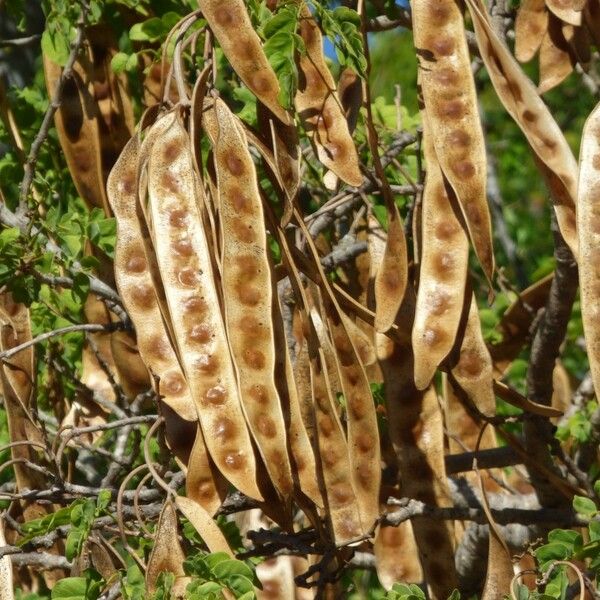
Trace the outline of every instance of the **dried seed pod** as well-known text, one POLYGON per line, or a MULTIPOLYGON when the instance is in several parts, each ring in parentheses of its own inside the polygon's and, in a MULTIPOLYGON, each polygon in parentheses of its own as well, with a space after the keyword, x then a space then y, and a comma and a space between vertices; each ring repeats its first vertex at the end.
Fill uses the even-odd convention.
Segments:
POLYGON ((587 119, 583 130, 580 154, 579 191, 577 210, 579 241, 579 278, 581 290, 581 307, 584 332, 588 357, 595 389, 600 391, 600 327, 598 327, 598 316, 600 312, 600 232, 600 207, 598 192, 600 188, 600 104, 598 104, 587 119))
POLYGON ((379 526, 375 537, 373 549, 378 578, 385 590, 390 590, 395 582, 420 583, 423 579, 423 574, 418 558, 418 551, 415 541, 411 523, 408 519, 397 526, 379 526))
POLYGON ((178 540, 178 524, 175 507, 171 500, 167 499, 161 511, 156 530, 154 544, 148 560, 146 574, 146 587, 149 593, 153 593, 156 589, 157 579, 161 572, 171 572, 176 578, 185 576, 183 565, 185 555, 178 540))
POLYGON ((229 343, 237 374, 242 403, 248 424, 263 458, 268 472, 277 490, 285 499, 291 495, 293 485, 287 449, 285 426, 279 395, 275 383, 275 341, 273 328, 272 287, 271 271, 262 204, 254 166, 243 131, 238 125, 234 116, 223 102, 217 98, 215 108, 219 131, 214 151, 218 185, 218 206, 222 236, 222 280, 226 326, 229 333, 229 343))
POLYGON ((423 113, 424 135, 423 141, 427 172, 423 192, 421 225, 422 246, 419 281, 415 318, 412 333, 412 339, 415 367, 415 385, 420 391, 429 385, 438 367, 453 347, 461 318, 468 267, 469 244, 461 222, 455 213, 456 200, 451 189, 447 188, 437 159, 427 114, 423 113))
MULTIPOLYGON (((553 389, 551 406, 565 414, 570 405, 573 391, 569 374, 561 361, 557 359, 553 372, 553 389)), ((553 422, 557 423, 558 419, 554 417, 553 422)))
POLYGON ((600 46, 600 2, 597 0, 588 0, 583 12, 586 28, 597 46, 600 46))
POLYGON ((546 7, 560 20, 575 26, 581 25, 582 19, 582 11, 586 3, 586 0, 546 0, 546 7))
POLYGON ((549 21, 548 28, 541 43, 539 58, 539 76, 538 93, 543 94, 561 83, 564 79, 570 75, 574 68, 575 62, 575 58, 563 34, 560 21, 551 14, 549 21))
POLYGON ((491 357, 483 338, 477 303, 474 294, 472 294, 466 327, 460 345, 459 356, 456 365, 452 367, 451 372, 453 379, 464 392, 469 400, 481 414, 490 417, 495 416, 496 412, 495 396, 493 386, 493 369, 491 357))
POLYGON ((107 195, 117 221, 117 235, 115 251, 115 278, 120 295, 136 330, 140 355, 148 368, 159 379, 158 392, 163 400, 180 416, 189 421, 196 421, 198 417, 195 406, 162 318, 159 303, 155 293, 136 210, 137 191, 136 180, 140 141, 138 136, 134 136, 126 146, 111 172, 107 184, 107 195))
POLYGON ((210 515, 214 515, 218 510, 227 495, 227 483, 222 476, 214 467, 207 450, 206 443, 201 428, 198 423, 195 441, 191 451, 187 465, 186 486, 186 496, 197 503, 210 515))
POLYGON ((479 49, 494 87, 505 108, 522 130, 538 159, 537 163, 545 179, 550 190, 561 234, 576 258, 578 247, 576 228, 575 201, 577 194, 577 164, 569 146, 561 130, 552 117, 548 109, 539 96, 533 84, 520 68, 508 49, 499 39, 488 21, 487 14, 481 0, 466 0, 473 20, 479 49))
POLYGON ((300 77, 298 88, 294 101, 296 109, 304 123, 308 134, 320 162, 348 184, 358 187, 362 184, 363 177, 360 171, 358 157, 336 90, 335 83, 324 58, 322 34, 304 1, 300 10, 300 21, 299 32, 305 44, 306 54, 300 55, 298 62, 300 77))
MULTIPOLYGON (((71 75, 64 83, 61 98, 61 104, 55 115, 55 124, 59 139, 71 176, 79 194, 90 207, 99 207, 109 215, 110 211, 104 188, 104 176, 102 164, 98 115, 98 108, 90 91, 79 73, 75 69, 71 75)), ((53 94, 57 82, 61 76, 62 69, 44 54, 43 58, 46 83, 49 94, 53 94)))
POLYGON ((553 278, 553 273, 535 283, 519 294, 518 298, 503 314, 497 329, 502 335, 502 340, 489 346, 490 353, 492 358, 496 375, 502 376, 519 353, 521 349, 525 344, 529 335, 531 325, 539 310, 545 306, 553 278))
MULTIPOLYGON (((176 113, 169 113, 161 118, 153 127, 165 127, 165 134, 149 149, 148 178, 150 209, 154 231, 154 245, 179 355, 198 413, 209 452, 221 473, 239 490, 253 498, 263 499, 257 487, 255 457, 241 407, 236 379, 221 314, 217 308, 220 304, 215 284, 208 244, 198 210, 198 200, 196 196, 200 189, 196 182, 189 138, 176 113)), ((171 381, 173 391, 185 387, 185 379, 171 381)), ((139 297, 150 296, 153 290, 144 288, 139 297)))
POLYGON ((347 67, 341 72, 338 84, 338 94, 348 125, 351 134, 355 129, 363 99, 362 81, 359 75, 351 68, 347 67))
POLYGON ((485 582, 481 597, 482 600, 503 600, 506 596, 508 591, 512 589, 514 578, 513 562, 505 544, 499 537, 495 527, 490 527, 490 531, 488 547, 488 564, 485 582))
POLYGON ((546 8, 545 0, 523 0, 517 12, 515 20, 515 55, 518 61, 523 62, 527 62, 534 57, 540 46, 548 28, 548 12, 546 8))
POLYGON ((374 279, 375 319, 374 325, 377 332, 384 333, 388 331, 394 323, 405 294, 408 278, 408 257, 406 241, 402 220, 396 205, 393 203, 388 206, 388 228, 384 251, 374 279))
POLYGON ((261 102, 265 104, 280 121, 285 124, 290 124, 289 115, 279 103, 278 98, 280 87, 276 76, 266 57, 259 38, 252 25, 243 0, 229 0, 226 4, 219 0, 198 0, 198 4, 213 33, 219 42, 224 53, 236 73, 261 102))
POLYGON ((486 277, 491 282, 494 270, 494 259, 490 217, 486 193, 486 182, 487 174, 485 145, 477 105, 477 99, 466 39, 464 21, 458 4, 452 0, 415 0, 412 9, 414 43, 419 55, 419 78, 433 142, 441 169, 456 195, 465 219, 471 241, 486 277))
POLYGON ((179 496, 175 500, 176 506, 191 523, 208 547, 210 553, 223 552, 227 554, 232 558, 236 558, 235 557, 228 543, 220 529, 209 513, 204 510, 195 500, 179 496))

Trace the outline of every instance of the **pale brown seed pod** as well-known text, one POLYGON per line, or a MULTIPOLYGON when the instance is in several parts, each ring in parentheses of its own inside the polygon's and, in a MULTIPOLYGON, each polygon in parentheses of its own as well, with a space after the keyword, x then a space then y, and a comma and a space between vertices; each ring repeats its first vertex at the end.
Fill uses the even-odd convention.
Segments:
POLYGON ((529 335, 531 325, 539 310, 544 307, 549 293, 553 278, 553 273, 535 283, 519 294, 518 298, 504 313, 497 328, 502 336, 502 340, 489 346, 496 376, 501 377, 506 371, 525 344, 529 335))
POLYGON ((162 571, 171 573, 177 578, 186 576, 182 565, 185 557, 178 538, 178 525, 175 507, 171 500, 167 499, 161 511, 155 533, 154 544, 148 560, 145 581, 148 592, 153 593, 156 589, 158 577, 162 571))
MULTIPOLYGON (((66 80, 63 88, 61 105, 55 114, 55 124, 58 136, 71 176, 79 194, 90 207, 99 207, 109 215, 110 211, 104 188, 104 177, 101 157, 98 116, 98 108, 87 86, 78 72, 74 70, 71 77, 66 80)), ((43 58, 46 83, 49 93, 53 93, 56 83, 61 75, 62 69, 44 54, 43 58)))
POLYGON ((231 65, 240 78, 257 97, 260 101, 264 103, 281 122, 286 124, 290 123, 289 115, 279 103, 278 98, 280 87, 276 76, 268 61, 261 44, 260 39, 254 30, 243 0, 230 0, 225 3, 220 0, 198 0, 198 5, 231 65))
POLYGON ((214 149, 214 154, 218 185, 218 206, 222 238, 222 279, 225 321, 229 337, 229 343, 237 374, 242 403, 248 424, 263 458, 268 472, 277 490, 285 499, 290 496, 293 486, 287 448, 285 425, 279 396, 275 383, 275 340, 272 322, 273 316, 272 276, 262 204, 254 165, 247 146, 247 140, 235 117, 221 100, 217 99, 214 105, 219 132, 214 149))
POLYGON ((577 221, 579 236, 579 273, 582 319, 588 357, 595 389, 600 391, 600 328, 597 323, 600 312, 600 206, 598 193, 600 189, 600 104, 598 104, 587 119, 583 129, 579 165, 579 194, 577 202, 577 221))
POLYGON ((433 142, 441 169, 455 193, 463 213, 473 246, 486 277, 491 282, 494 270, 494 259, 490 216, 487 202, 486 187, 487 174, 485 145, 479 116, 473 75, 471 69, 463 18, 459 5, 452 0, 416 0, 412 6, 413 31, 415 47, 419 55, 419 78, 433 142))
MULTIPOLYGON (((493 368, 491 358, 483 337, 477 304, 474 294, 472 294, 466 325, 460 344, 459 354, 457 362, 451 369, 451 373, 454 380, 466 395, 468 399, 477 409, 480 413, 488 417, 494 417, 496 412, 495 397, 493 386, 493 368)), ((467 296, 465 302, 469 301, 467 296)))
POLYGON ((378 578, 385 590, 390 590, 395 582, 412 583, 420 583, 423 579, 423 574, 418 557, 418 551, 415 541, 411 523, 409 519, 396 526, 379 526, 375 537, 373 549, 378 578))
POLYGON ((575 62, 575 58, 563 34, 560 21, 552 14, 549 19, 548 28, 542 40, 539 52, 539 76, 538 93, 543 94, 560 84, 564 79, 570 75, 573 70, 575 62))
MULTIPOLYGON (((560 411, 565 414, 570 405, 573 394, 573 390, 569 374, 564 365, 560 360, 557 360, 553 371, 553 390, 551 403, 552 407, 560 411)), ((554 417, 553 422, 558 424, 558 418, 554 417)))
MULTIPOLYGON (((197 187, 189 138, 176 113, 169 113, 161 118, 153 127, 166 125, 165 132, 149 150, 148 171, 148 187, 154 237, 154 246, 179 355, 199 416, 203 432, 210 454, 221 473, 238 489, 252 498, 263 499, 256 484, 256 467, 254 454, 241 406, 234 369, 229 352, 225 327, 219 309, 220 303, 216 288, 206 236, 198 210, 197 187)), ((148 295, 154 291, 150 288, 144 290, 148 295)), ((186 381, 179 381, 182 388, 186 381)))
POLYGON ((537 163, 550 190, 561 234, 576 258, 578 247, 576 227, 575 200, 577 196, 577 163, 562 132, 538 94, 532 82, 523 72, 507 48, 498 38, 490 24, 483 3, 479 0, 466 0, 471 14, 481 55, 498 96, 505 108, 522 130, 537 158, 537 163))
POLYGON ((210 458, 206 447, 206 443, 201 428, 198 423, 195 441, 191 451, 187 465, 186 484, 186 496, 197 503, 210 515, 214 515, 221 505, 227 494, 227 483, 222 476, 215 468, 210 458))
POLYGON ((298 61, 300 75, 298 89, 294 101, 296 109, 303 122, 320 162, 348 184, 357 187, 362 184, 363 177, 360 171, 357 152, 348 128, 348 124, 337 95, 335 83, 324 59, 322 34, 305 3, 301 3, 299 33, 305 44, 306 54, 300 55, 298 61))
POLYGON ((375 314, 374 326, 377 332, 384 333, 388 331, 394 323, 406 291, 408 278, 408 258, 406 240, 402 221, 397 206, 392 202, 388 207, 388 226, 385 246, 381 262, 377 268, 374 280, 375 314))
POLYGON ((190 422, 198 419, 197 412, 178 360, 163 322, 160 308, 149 269, 136 208, 137 193, 136 180, 140 141, 138 136, 134 136, 126 146, 111 172, 107 184, 107 194, 117 221, 117 235, 115 251, 115 280, 124 305, 136 330, 140 355, 150 371, 159 379, 158 392, 164 401, 180 416, 190 422))
POLYGON ((586 0, 546 0, 546 7, 560 20, 575 26, 581 25, 582 19, 582 11, 586 4, 586 0))
POLYGON ((548 12, 546 8, 545 0, 523 0, 518 9, 515 21, 515 55, 518 61, 523 62, 527 62, 533 58, 537 52, 548 27, 548 12))
POLYGON ((436 370, 454 345, 462 313, 468 265, 469 243, 461 222, 455 212, 456 201, 451 190, 447 188, 438 161, 432 138, 432 131, 429 126, 428 113, 423 112, 423 145, 427 171, 423 192, 421 225, 422 247, 416 310, 412 333, 412 342, 415 365, 415 384, 418 389, 425 389, 430 383, 436 370))
POLYGON ((504 542, 499 537, 495 527, 490 527, 490 531, 488 547, 488 564, 485 582, 481 597, 482 600, 503 600, 511 589, 514 577, 513 564, 510 555, 504 542))

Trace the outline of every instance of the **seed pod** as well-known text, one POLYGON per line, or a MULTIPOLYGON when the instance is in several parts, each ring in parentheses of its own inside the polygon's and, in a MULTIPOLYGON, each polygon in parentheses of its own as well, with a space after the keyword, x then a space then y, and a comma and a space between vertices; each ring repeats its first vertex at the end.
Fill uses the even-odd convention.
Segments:
MULTIPOLYGON (((195 177, 189 138, 176 113, 169 113, 160 119, 153 127, 166 125, 166 131, 150 150, 148 165, 148 181, 150 208, 154 230, 154 245, 179 355, 198 413, 209 452, 220 471, 238 489, 254 499, 263 499, 257 488, 255 458, 241 407, 233 366, 230 358, 225 329, 218 306, 219 302, 206 238, 198 210, 197 194, 199 190, 195 177)), ((143 288, 142 297, 152 297, 153 288, 143 288)), ((183 388, 185 380, 177 382, 183 388)))
POLYGON ((383 525, 379 526, 375 537, 373 549, 377 574, 378 578, 385 590, 389 591, 395 582, 412 583, 420 583, 423 579, 423 574, 418 558, 418 553, 410 519, 395 526, 389 526, 383 525))
POLYGON ((427 114, 423 113, 424 130, 423 135, 424 153, 427 169, 422 201, 422 247, 419 282, 415 318, 412 333, 412 339, 415 367, 415 384, 418 390, 425 389, 430 383, 436 370, 453 347, 461 318, 468 267, 469 244, 461 222, 455 213, 456 200, 451 190, 445 184, 434 147, 427 114))
POLYGON ((483 338, 476 299, 473 293, 471 299, 467 322, 460 346, 458 361, 451 371, 453 379, 464 392, 469 400, 481 414, 490 417, 495 416, 496 412, 495 397, 493 387, 493 370, 491 357, 483 338))
POLYGON ((223 552, 227 554, 232 558, 236 558, 235 557, 227 541, 218 526, 212 518, 199 504, 188 498, 179 496, 174 500, 177 507, 191 523, 208 547, 210 553, 223 552))
POLYGON ((276 76, 266 57, 259 38, 252 25, 243 0, 229 0, 226 4, 219 0, 198 0, 198 4, 203 14, 229 62, 235 71, 242 80, 261 102, 265 104, 282 123, 289 124, 290 119, 288 114, 279 103, 278 98, 280 87, 276 76))
POLYGON ((165 571, 173 574, 176 578, 185 576, 183 565, 185 555, 178 540, 178 525, 175 507, 170 499, 167 499, 161 511, 156 529, 154 544, 148 560, 146 575, 146 587, 149 593, 155 593, 158 576, 165 571))
POLYGON ((455 193, 463 213, 474 249, 487 279, 491 282, 494 270, 494 259, 490 217, 486 193, 486 180, 487 176, 485 144, 477 106, 477 99, 466 40, 464 22, 459 5, 452 0, 416 0, 412 8, 414 42, 419 54, 419 78, 433 142, 441 169, 455 193))
POLYGON ((140 137, 134 136, 126 146, 111 172, 107 184, 107 195, 117 221, 117 237, 115 251, 115 277, 120 296, 136 330, 140 354, 148 368, 159 379, 158 392, 163 400, 180 416, 189 421, 196 421, 198 417, 191 395, 162 319, 159 304, 153 289, 153 281, 149 270, 136 209, 136 173, 139 155, 140 137))
POLYGON ((600 46, 600 2, 597 0, 588 0, 583 12, 586 28, 597 46, 600 46))
POLYGON ((523 62, 527 62, 533 58, 538 50, 548 27, 548 12, 546 8, 545 0, 523 0, 518 9, 515 21, 515 55, 518 61, 523 62))
POLYGON ((480 0, 466 0, 472 17, 479 49, 492 82, 500 100, 508 112, 523 131, 538 160, 536 161, 550 190, 561 233, 572 252, 577 257, 577 241, 575 207, 575 201, 577 194, 577 164, 562 132, 552 117, 548 109, 539 96, 533 84, 520 68, 505 45, 500 41, 487 19, 485 8, 480 0))
POLYGON ((575 62, 575 58, 567 42, 564 37, 561 27, 561 23, 555 16, 551 15, 549 19, 549 25, 540 46, 539 63, 540 74, 539 78, 538 93, 543 94, 561 83, 573 70, 575 62))
POLYGON ((408 277, 408 258, 406 240, 404 233, 403 223, 395 203, 388 205, 388 227, 385 247, 381 262, 376 272, 374 283, 375 311, 375 320, 374 325, 377 332, 385 334, 393 325, 405 294, 408 277))
MULTIPOLYGON (((101 158, 99 125, 98 120, 98 108, 80 73, 74 70, 71 76, 64 82, 59 109, 55 112, 55 124, 58 136, 71 176, 79 194, 90 207, 100 207, 108 216, 110 212, 104 188, 104 177, 101 158)), ((49 94, 53 95, 57 80, 61 77, 62 69, 44 54, 43 58, 46 84, 49 94)))
POLYGON ((481 598, 483 600, 502 600, 507 596, 507 591, 512 589, 514 578, 513 564, 505 544, 499 537, 495 527, 490 526, 490 530, 488 548, 488 562, 486 577, 484 587, 481 598))
POLYGON ((322 34, 304 1, 301 7, 299 32, 305 44, 306 54, 300 55, 298 61, 300 76, 298 88, 294 101, 296 109, 304 123, 309 137, 320 162, 348 184, 357 187, 362 184, 363 177, 360 171, 358 157, 336 90, 335 82, 324 60, 322 34))
POLYGON ((227 483, 222 476, 215 468, 208 454, 204 437, 200 426, 198 425, 195 441, 187 464, 186 487, 186 496, 197 503, 210 515, 214 515, 218 510, 227 495, 227 483))
POLYGON ((518 298, 503 314, 499 324, 498 329, 502 336, 502 340, 489 346, 490 353, 492 358, 496 375, 500 377, 504 374, 525 344, 529 335, 531 325, 539 310, 545 306, 553 278, 553 273, 535 283, 519 294, 518 298))
POLYGON ((582 19, 582 11, 586 3, 586 0, 546 0, 546 7, 560 20, 575 26, 581 25, 582 19))
MULTIPOLYGON (((569 374, 561 361, 557 359, 553 372, 553 389, 551 406, 565 414, 570 405, 573 391, 569 374)), ((554 417, 553 422, 557 423, 558 419, 554 417)))
POLYGON ((595 389, 600 391, 600 328, 597 323, 600 310, 600 207, 599 199, 600 183, 600 104, 597 104, 584 125, 580 154, 579 193, 577 208, 580 259, 579 264, 579 278, 581 290, 581 307, 583 326, 589 362, 595 389))
POLYGON ((242 403, 248 424, 263 458, 268 472, 277 490, 285 499, 291 494, 293 485, 287 449, 285 426, 281 405, 275 382, 275 341, 273 328, 272 289, 271 271, 262 204, 254 166, 243 130, 239 128, 234 116, 223 102, 217 99, 215 105, 219 132, 214 152, 218 184, 218 206, 222 235, 222 280, 226 326, 229 333, 229 344, 236 369, 242 403))

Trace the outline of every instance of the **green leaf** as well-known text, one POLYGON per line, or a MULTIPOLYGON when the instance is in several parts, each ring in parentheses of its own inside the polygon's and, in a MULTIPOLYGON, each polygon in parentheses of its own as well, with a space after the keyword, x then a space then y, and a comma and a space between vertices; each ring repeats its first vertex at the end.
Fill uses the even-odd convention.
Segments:
POLYGON ((227 559, 229 560, 222 561, 212 567, 212 571, 217 579, 225 582, 234 575, 240 575, 246 577, 251 580, 253 577, 253 572, 244 562, 233 559, 227 559))
POLYGON ((70 53, 70 44, 68 39, 63 33, 56 30, 46 29, 42 35, 41 43, 42 53, 59 65, 64 67, 68 60, 70 53))
POLYGON ((218 552, 216 553, 212 553, 205 556, 204 559, 206 563, 211 570, 211 571, 220 563, 226 561, 231 560, 229 554, 222 552, 218 552))
POLYGON ((586 497, 576 495, 573 500, 573 507, 576 512, 580 514, 589 518, 593 517, 598 511, 596 506, 594 502, 590 499, 586 497))
POLYGON ((129 55, 124 52, 117 52, 111 60, 111 68, 114 73, 120 73, 125 71, 129 57, 129 55))
POLYGON ((543 570, 547 564, 555 560, 567 560, 572 556, 573 550, 570 546, 560 543, 550 543, 542 546, 534 551, 534 553, 539 562, 543 570))
POLYGON ((168 33, 168 29, 160 18, 153 17, 143 22, 134 24, 131 28, 129 37, 133 41, 152 42, 156 42, 160 40, 168 33))
POLYGON ((70 577, 58 581, 54 586, 51 593, 52 600, 92 600, 98 597, 97 592, 94 596, 93 586, 93 582, 90 582, 88 578, 82 577, 70 577))

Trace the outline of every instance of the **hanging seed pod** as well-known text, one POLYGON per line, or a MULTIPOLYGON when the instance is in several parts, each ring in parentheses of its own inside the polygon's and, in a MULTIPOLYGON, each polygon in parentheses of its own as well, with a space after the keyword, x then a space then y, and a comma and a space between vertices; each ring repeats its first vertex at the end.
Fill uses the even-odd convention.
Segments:
POLYGON ((206 447, 206 443, 201 428, 198 423, 195 441, 187 464, 186 487, 186 496, 197 503, 210 515, 214 515, 218 510, 227 495, 227 483, 211 461, 206 447))
MULTIPOLYGON (((55 124, 58 136, 72 179, 79 194, 90 207, 99 207, 109 216, 110 211, 105 193, 98 118, 98 107, 80 74, 75 69, 71 76, 66 80, 63 87, 60 106, 55 115, 55 124)), ((53 94, 62 72, 61 68, 44 54, 43 56, 46 84, 49 94, 53 94)))
POLYGON ((298 89, 294 100, 296 109, 304 123, 309 137, 320 162, 348 184, 357 187, 362 184, 363 177, 360 171, 357 153, 336 90, 335 82, 324 60, 322 35, 306 4, 301 4, 299 33, 305 44, 306 54, 300 55, 298 61, 300 75, 298 89))
POLYGON ((597 46, 600 46, 600 4, 599 0, 588 0, 583 12, 586 28, 597 46))
POLYGON ((420 391, 429 385, 438 367, 453 347, 461 318, 468 267, 468 240, 461 222, 455 213, 456 200, 453 196, 452 190, 446 187, 434 147, 427 114, 423 112, 423 145, 427 171, 423 193, 421 225, 422 247, 419 281, 415 318, 412 333, 412 339, 415 367, 415 385, 420 391))
POLYGON ((581 307, 584 332, 588 357, 595 389, 600 391, 600 328, 597 323, 600 312, 600 206, 598 193, 600 189, 600 104, 597 104, 584 125, 580 154, 579 193, 577 208, 580 259, 579 264, 579 280, 581 288, 581 307))
POLYGON ((453 379, 464 392, 469 400, 481 414, 490 417, 495 416, 496 412, 495 398, 493 386, 493 369, 491 357, 483 338, 477 304, 474 293, 471 298, 467 322, 460 346, 458 361, 451 371, 453 379))
POLYGON ((518 9, 515 21, 515 55, 518 61, 523 62, 527 62, 533 58, 539 49, 548 28, 548 12, 546 8, 545 0, 523 0, 518 9))
POLYGON ((538 93, 543 94, 561 83, 573 71, 576 60, 563 34, 560 21, 555 17, 552 14, 549 19, 549 25, 540 46, 539 63, 540 74, 539 78, 538 93))
POLYGON ((243 0, 230 0, 224 4, 221 0, 198 0, 198 5, 231 65, 241 79, 263 104, 265 104, 282 123, 289 124, 290 119, 288 114, 279 103, 278 98, 280 87, 276 76, 266 57, 259 38, 252 25, 243 0))
POLYGON ((477 40, 481 55, 498 96, 507 111, 523 131, 538 160, 536 161, 546 181, 551 193, 558 222, 562 236, 576 258, 578 247, 576 229, 575 200, 577 196, 577 164, 562 132, 552 117, 548 109, 539 96, 533 84, 520 68, 505 45, 499 40, 488 21, 484 7, 480 0, 466 0, 473 20, 477 40))
POLYGON ((145 580, 148 593, 156 592, 158 576, 163 572, 170 572, 177 578, 186 576, 182 565, 185 557, 178 538, 178 525, 175 506, 169 498, 165 503, 160 514, 155 534, 154 544, 148 560, 145 580))
MULTIPOLYGON (((235 375, 229 352, 226 334, 220 311, 215 309, 220 303, 215 284, 207 241, 198 210, 197 194, 199 189, 196 183, 189 137, 175 113, 168 113, 152 127, 166 126, 164 135, 149 149, 148 184, 151 217, 154 230, 154 246, 178 351, 186 378, 194 399, 209 452, 221 473, 238 489, 252 498, 263 499, 257 487, 255 458, 241 407, 235 375)), ((153 288, 141 288, 139 296, 142 300, 153 297, 153 288)), ((185 379, 171 381, 173 392, 184 389, 185 379)))
POLYGON ((408 257, 406 241, 402 220, 396 205, 392 203, 387 205, 388 213, 388 227, 385 247, 381 262, 377 269, 374 281, 375 313, 374 327, 378 333, 386 333, 393 325, 405 294, 408 277, 408 257))
POLYGON ((117 237, 115 251, 115 280, 124 305, 136 329, 140 354, 145 364, 159 381, 158 392, 164 401, 180 416, 190 422, 198 419, 196 408, 162 319, 160 307, 153 288, 153 281, 149 270, 136 209, 136 178, 140 141, 138 136, 134 136, 126 146, 111 172, 107 184, 108 198, 117 221, 117 237))
POLYGON ((214 105, 219 131, 214 151, 218 185, 218 206, 222 235, 222 279, 226 327, 229 334, 229 343, 237 374, 242 403, 248 424, 263 458, 268 472, 277 490, 285 498, 290 496, 293 486, 287 448, 285 425, 279 397, 275 382, 275 342, 273 324, 271 268, 261 199, 254 166, 243 130, 238 126, 234 116, 223 102, 217 98, 214 105))
POLYGON ((418 551, 415 541, 411 523, 408 519, 397 526, 379 526, 375 537, 373 549, 377 574, 378 578, 385 590, 390 591, 395 582, 412 583, 420 583, 423 579, 423 573, 418 558, 418 551))
POLYGON ((485 144, 477 106, 477 99, 466 40, 464 23, 459 5, 452 0, 415 0, 412 9, 414 43, 419 55, 419 78, 433 142, 441 169, 455 193, 463 213, 472 243, 483 270, 490 283, 494 273, 494 259, 490 217, 486 193, 486 180, 487 176, 485 144))

